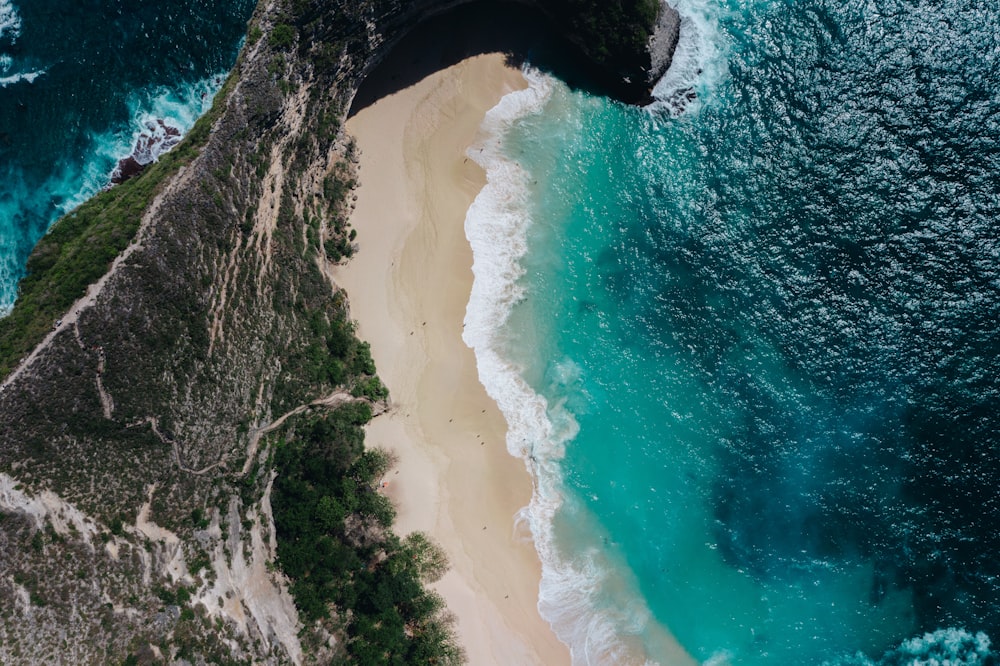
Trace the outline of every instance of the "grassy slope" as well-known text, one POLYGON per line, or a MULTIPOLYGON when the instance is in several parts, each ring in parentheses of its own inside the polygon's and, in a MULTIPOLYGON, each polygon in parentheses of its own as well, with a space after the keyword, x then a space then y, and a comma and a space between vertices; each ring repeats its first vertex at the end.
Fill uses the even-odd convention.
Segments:
POLYGON ((113 261, 132 241, 140 225, 141 217, 163 185, 182 166, 191 162, 206 142, 213 124, 225 108, 225 101, 235 81, 231 74, 215 98, 211 110, 200 118, 181 143, 138 176, 97 195, 56 222, 35 247, 27 263, 27 275, 20 281, 18 298, 11 313, 0 321, 0 379, 10 373, 22 357, 29 352, 45 337, 54 321, 67 311, 72 304, 86 293, 87 288, 105 274, 113 261))

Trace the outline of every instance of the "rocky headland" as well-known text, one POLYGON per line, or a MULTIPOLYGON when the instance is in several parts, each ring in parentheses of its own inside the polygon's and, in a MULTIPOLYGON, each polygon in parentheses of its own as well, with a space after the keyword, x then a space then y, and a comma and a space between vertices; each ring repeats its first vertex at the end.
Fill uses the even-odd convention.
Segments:
MULTIPOLYGON (((316 518, 337 538, 310 542, 310 553, 332 548, 375 577, 385 570, 426 581, 440 574, 434 547, 395 538, 389 529, 393 514, 370 484, 388 462, 361 452, 361 424, 390 406, 365 345, 354 338, 347 301, 328 271, 355 251, 348 218, 356 167, 353 143, 341 127, 360 83, 402 37, 424 20, 468 3, 451 0, 327 2, 262 0, 251 20, 245 47, 211 110, 179 145, 138 171, 88 202, 56 224, 32 253, 17 305, 0 330, 0 663, 325 663, 372 647, 376 630, 358 624, 363 610, 344 615, 354 602, 337 594, 339 579, 286 544, 306 542, 316 518), (319 459, 347 482, 312 498, 311 464, 319 459), (297 515, 292 506, 314 506, 311 515, 297 515), (312 584, 321 574, 332 576, 323 588, 312 584)), ((677 38, 677 13, 647 1, 537 0, 527 3, 561 31, 613 94, 640 102, 667 65, 677 38)), ((461 659, 440 609, 407 586, 412 614, 399 617, 400 650, 442 650, 433 659, 444 662, 461 659)))

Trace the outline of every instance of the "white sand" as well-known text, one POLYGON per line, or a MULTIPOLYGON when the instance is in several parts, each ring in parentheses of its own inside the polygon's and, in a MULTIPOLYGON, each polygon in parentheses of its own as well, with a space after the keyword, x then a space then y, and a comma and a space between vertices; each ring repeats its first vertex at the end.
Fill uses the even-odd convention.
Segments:
POLYGON ((500 53, 472 57, 364 108, 346 124, 361 150, 360 190, 352 220, 361 251, 345 266, 334 269, 336 279, 347 291, 360 337, 371 342, 373 357, 396 405, 393 413, 377 417, 368 428, 367 444, 387 448, 399 456, 398 470, 390 475, 387 491, 399 506, 397 532, 425 531, 444 547, 451 561, 451 571, 436 585, 457 617, 458 634, 472 664, 567 664, 570 654, 536 610, 540 565, 533 545, 513 528, 515 515, 530 499, 530 478, 521 461, 508 455, 505 446, 506 423, 478 380, 475 357, 461 340, 462 324, 472 282, 472 257, 463 228, 466 211, 486 179, 481 169, 464 155, 485 115, 508 91, 527 87, 519 72, 506 66, 500 53))

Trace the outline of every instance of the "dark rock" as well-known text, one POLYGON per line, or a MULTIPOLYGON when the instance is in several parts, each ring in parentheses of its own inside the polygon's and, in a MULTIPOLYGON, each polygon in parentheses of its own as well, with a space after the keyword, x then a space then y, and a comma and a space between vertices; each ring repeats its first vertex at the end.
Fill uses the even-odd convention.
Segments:
POLYGON ((140 134, 130 154, 120 160, 111 175, 111 183, 118 184, 125 181, 141 172, 145 167, 154 162, 163 154, 179 143, 182 138, 181 130, 161 119, 145 123, 146 130, 140 134))

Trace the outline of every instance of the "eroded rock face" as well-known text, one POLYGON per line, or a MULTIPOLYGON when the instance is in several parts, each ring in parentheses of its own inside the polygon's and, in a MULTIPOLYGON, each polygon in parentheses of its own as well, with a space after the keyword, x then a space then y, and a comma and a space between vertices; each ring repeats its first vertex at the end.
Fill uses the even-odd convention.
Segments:
POLYGON ((676 9, 664 3, 658 16, 654 30, 649 42, 649 50, 651 61, 651 65, 646 82, 650 86, 654 85, 665 74, 671 63, 680 36, 680 16, 676 9))

